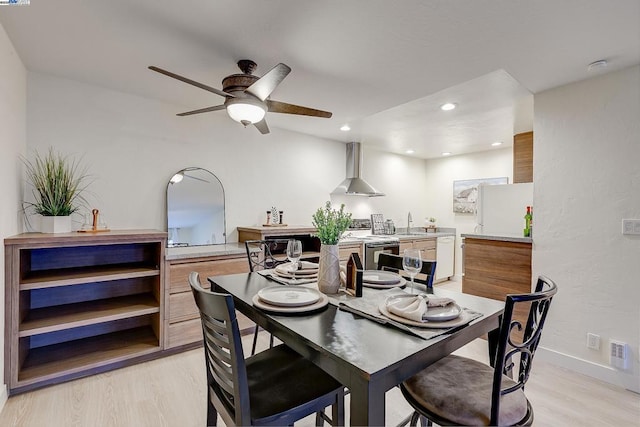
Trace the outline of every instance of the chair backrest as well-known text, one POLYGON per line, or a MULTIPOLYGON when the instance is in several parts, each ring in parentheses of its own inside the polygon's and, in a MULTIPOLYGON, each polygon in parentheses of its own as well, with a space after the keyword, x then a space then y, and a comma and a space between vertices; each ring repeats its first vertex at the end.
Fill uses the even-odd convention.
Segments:
MULTIPOLYGON (((378 270, 388 270, 400 273, 403 269, 403 257, 398 255, 385 253, 380 253, 378 257, 378 270)), ((422 261, 422 268, 420 273, 426 275, 426 279, 416 278, 415 281, 419 283, 425 284, 428 288, 432 288, 435 273, 436 261, 422 261)))
POLYGON ((288 239, 274 239, 272 240, 249 240, 245 241, 245 246, 250 269, 251 272, 258 270, 269 269, 273 268, 280 264, 287 262, 286 251, 288 239), (284 253, 284 255, 277 257, 273 255, 284 253))
POLYGON ((524 294, 511 294, 506 296, 505 309, 500 328, 498 345, 496 355, 492 394, 491 418, 490 425, 497 425, 501 397, 519 389, 524 389, 525 384, 529 377, 533 358, 541 337, 542 331, 552 299, 557 291, 557 286, 553 281, 543 276, 539 276, 534 293, 524 294), (521 331, 523 327, 520 321, 513 319, 515 307, 530 305, 528 318, 522 339, 515 340, 515 331, 521 331), (520 356, 519 370, 512 386, 502 386, 505 375, 512 376, 513 365, 513 356, 520 356))
POLYGON ((228 294, 215 293, 202 288, 197 271, 189 274, 189 282, 198 308, 200 312, 203 334, 207 380, 209 391, 208 395, 226 425, 251 425, 248 382, 241 339, 232 296, 228 294))

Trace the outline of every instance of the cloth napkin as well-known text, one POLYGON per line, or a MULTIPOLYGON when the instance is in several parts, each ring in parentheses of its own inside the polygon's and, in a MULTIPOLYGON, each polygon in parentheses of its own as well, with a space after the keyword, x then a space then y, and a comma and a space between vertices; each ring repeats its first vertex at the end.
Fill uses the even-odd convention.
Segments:
POLYGON ((450 298, 442 297, 429 297, 425 294, 420 294, 420 295, 397 298, 390 304, 387 305, 387 309, 390 313, 415 321, 420 322, 424 321, 423 317, 429 307, 443 307, 455 301, 450 298))
POLYGON ((317 263, 312 262, 308 261, 302 261, 298 263, 298 270, 318 270, 319 268, 319 264, 317 263))

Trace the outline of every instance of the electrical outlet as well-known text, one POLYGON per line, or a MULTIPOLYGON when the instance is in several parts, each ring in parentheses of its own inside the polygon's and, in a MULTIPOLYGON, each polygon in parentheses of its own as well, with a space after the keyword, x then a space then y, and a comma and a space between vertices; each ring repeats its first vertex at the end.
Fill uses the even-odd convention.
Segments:
POLYGON ((624 370, 624 369, 628 369, 629 351, 629 345, 623 342, 614 340, 610 340, 610 364, 612 367, 624 370))
POLYGON ((587 347, 591 349, 598 350, 600 349, 600 336, 596 334, 591 333, 587 333, 587 347))
POLYGON ((623 219, 622 222, 622 234, 625 235, 640 235, 640 219, 623 219))

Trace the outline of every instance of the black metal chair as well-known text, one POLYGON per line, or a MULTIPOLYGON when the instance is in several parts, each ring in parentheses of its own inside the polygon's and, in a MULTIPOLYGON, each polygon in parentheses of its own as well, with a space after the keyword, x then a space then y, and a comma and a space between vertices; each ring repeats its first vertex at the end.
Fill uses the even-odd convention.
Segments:
MULTIPOLYGON (((286 255, 286 251, 288 239, 274 239, 270 240, 249 240, 245 241, 245 247, 251 273, 258 270, 271 269, 288 261, 286 255), (278 257, 273 255, 278 252, 285 254, 278 257)), ((251 355, 255 354, 260 327, 257 324, 255 327, 251 355)), ((273 347, 274 341, 273 336, 270 336, 270 347, 273 347)))
POLYGON ((344 425, 344 387, 334 379, 312 363, 282 343, 245 360, 232 295, 210 292, 201 287, 198 272, 191 272, 189 282, 201 316, 207 376, 207 426, 216 426, 218 413, 227 426, 264 425, 289 425, 316 412, 316 425, 322 425, 325 407, 332 406, 333 425, 344 425))
MULTIPOLYGON (((385 253, 380 253, 378 257, 378 270, 387 270, 399 273, 403 272, 403 257, 398 255, 385 253)), ((420 273, 426 276, 426 278, 417 277, 414 279, 416 283, 423 283, 428 289, 432 289, 436 266, 436 261, 423 261, 420 273)))
POLYGON ((270 240, 249 240, 245 241, 245 247, 249 263, 250 271, 252 272, 257 270, 270 269, 274 268, 278 265, 287 262, 286 251, 288 239, 274 239, 270 240))
POLYGON ((454 355, 448 356, 433 364, 401 384, 402 393, 415 411, 411 419, 411 425, 416 425, 419 418, 426 418, 427 424, 435 423, 439 425, 510 425, 531 425, 533 421, 533 408, 524 393, 524 386, 529 377, 533 358, 539 342, 551 301, 557 290, 556 283, 543 276, 539 276, 534 293, 507 295, 505 309, 499 332, 499 337, 494 368, 478 361, 454 355), (528 318, 521 340, 515 337, 517 331, 522 331, 522 324, 513 318, 515 307, 530 305, 528 318), (516 379, 512 379, 514 364, 513 357, 519 355, 519 368, 516 379))

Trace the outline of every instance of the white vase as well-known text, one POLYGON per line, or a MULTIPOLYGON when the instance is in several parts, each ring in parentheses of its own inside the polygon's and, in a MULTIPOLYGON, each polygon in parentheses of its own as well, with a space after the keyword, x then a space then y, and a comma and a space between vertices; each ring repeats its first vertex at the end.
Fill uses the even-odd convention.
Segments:
POLYGON ((326 294, 337 294, 340 287, 340 275, 339 252, 339 245, 325 245, 321 245, 319 262, 318 287, 320 291, 326 294))
POLYGON ((71 216, 41 216, 40 225, 40 233, 66 233, 71 232, 71 216))

